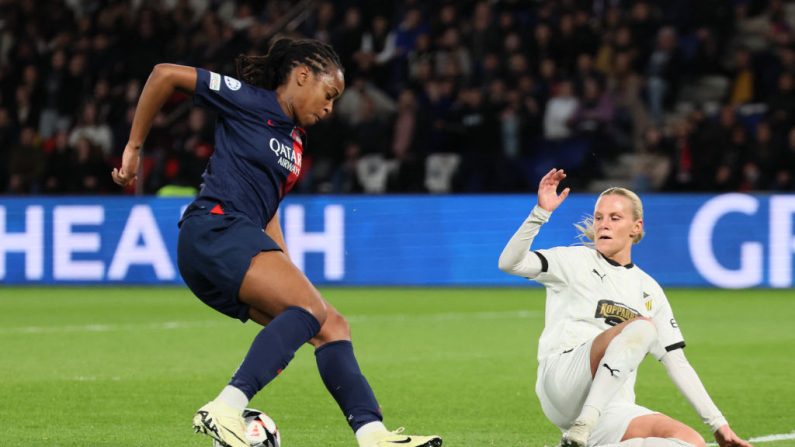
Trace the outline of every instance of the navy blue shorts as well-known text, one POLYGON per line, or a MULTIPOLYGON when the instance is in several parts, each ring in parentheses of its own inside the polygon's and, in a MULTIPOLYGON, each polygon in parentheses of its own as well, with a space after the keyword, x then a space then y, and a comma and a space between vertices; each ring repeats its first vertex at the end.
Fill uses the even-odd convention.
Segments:
POLYGON ((245 215, 224 210, 212 203, 202 203, 196 202, 188 207, 180 222, 180 227, 177 252, 177 262, 181 275, 192 292, 206 304, 224 314, 244 322, 249 319, 249 306, 239 300, 239 290, 245 274, 249 268, 253 257, 264 251, 282 250, 279 246, 245 215))

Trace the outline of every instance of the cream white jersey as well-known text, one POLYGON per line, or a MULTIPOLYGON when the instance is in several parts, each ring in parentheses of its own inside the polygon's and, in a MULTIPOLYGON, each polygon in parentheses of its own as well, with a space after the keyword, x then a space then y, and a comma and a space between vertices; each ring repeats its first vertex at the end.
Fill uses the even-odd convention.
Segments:
POLYGON ((536 250, 535 255, 539 257, 542 265, 541 272, 532 279, 546 286, 545 326, 539 342, 538 353, 539 359, 574 348, 595 337, 610 327, 638 316, 650 317, 657 328, 660 345, 651 352, 659 359, 668 351, 683 347, 684 340, 663 290, 655 280, 637 266, 632 264, 622 266, 604 257, 594 249, 584 245, 536 250))
MULTIPOLYGON (((538 357, 540 367, 566 356, 553 355, 574 351, 610 327, 638 316, 648 317, 653 321, 657 330, 657 343, 649 350, 665 367, 670 378, 713 432, 727 422, 712 400, 681 349, 685 343, 666 296, 659 284, 650 276, 633 264, 623 266, 602 256, 599 252, 588 246, 559 247, 529 251, 532 243, 543 224, 549 220, 551 213, 537 205, 505 246, 498 262, 501 271, 534 280, 546 286, 545 327, 539 340, 538 357)), ((630 388, 630 400, 634 401, 634 394, 630 388)))

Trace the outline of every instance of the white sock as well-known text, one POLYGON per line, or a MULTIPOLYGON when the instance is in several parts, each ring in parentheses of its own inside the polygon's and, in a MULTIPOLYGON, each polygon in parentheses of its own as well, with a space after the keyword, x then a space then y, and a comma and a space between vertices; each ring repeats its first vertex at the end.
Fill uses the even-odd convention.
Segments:
POLYGON ((247 407, 249 400, 243 392, 237 388, 229 385, 227 385, 221 392, 216 399, 241 412, 247 407))
POLYGON ((651 321, 640 319, 628 324, 609 344, 601 360, 578 420, 582 420, 591 426, 595 424, 607 405, 621 388, 629 377, 638 367, 656 339, 657 335, 656 329, 651 321))
POLYGON ((634 438, 615 444, 607 444, 601 445, 598 447, 694 447, 693 445, 681 440, 673 438, 660 438, 650 437, 648 438, 634 438))
POLYGON ((388 431, 385 426, 381 421, 374 421, 365 424, 358 429, 355 433, 356 438, 360 445, 365 445, 361 442, 368 436, 373 433, 382 432, 388 431))

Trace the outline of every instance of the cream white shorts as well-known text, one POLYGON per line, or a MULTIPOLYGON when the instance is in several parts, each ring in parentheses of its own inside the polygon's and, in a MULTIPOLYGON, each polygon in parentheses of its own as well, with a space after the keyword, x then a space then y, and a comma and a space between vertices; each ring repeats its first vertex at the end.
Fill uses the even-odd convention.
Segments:
MULTIPOLYGON (((542 360, 539 364, 535 391, 540 401, 544 413, 550 421, 563 431, 567 430, 579 414, 589 391, 592 381, 590 370, 590 358, 592 340, 570 351, 554 354, 542 360)), ((636 374, 633 374, 609 404, 602 415, 589 440, 589 446, 620 442, 630 423, 635 417, 657 413, 635 403, 634 386, 636 374)))

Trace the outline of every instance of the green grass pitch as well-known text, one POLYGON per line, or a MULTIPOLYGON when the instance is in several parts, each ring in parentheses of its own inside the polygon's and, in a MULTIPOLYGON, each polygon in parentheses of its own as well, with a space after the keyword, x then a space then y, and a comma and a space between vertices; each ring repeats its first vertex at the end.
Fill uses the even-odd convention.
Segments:
MULTIPOLYGON (((240 324, 204 306, 184 288, 1 288, 0 295, 0 446, 211 446, 209 439, 191 433, 192 413, 223 387, 245 353, 258 328, 254 323, 240 324)), ((553 446, 560 435, 542 414, 534 392, 536 343, 543 324, 543 290, 535 288, 510 289, 326 288, 322 293, 350 319, 358 358, 379 399, 389 427, 405 426, 407 433, 443 435, 446 446, 553 446)), ((668 290, 669 297, 687 341, 686 353, 719 407, 742 437, 751 437, 795 431, 795 293, 791 290, 766 291, 668 290)), ((250 404, 271 414, 281 429, 284 447, 356 446, 341 413, 317 376, 311 346, 303 347, 286 370, 250 404)), ((655 361, 647 358, 640 372, 637 387, 638 402, 691 424, 711 442, 710 434, 655 361)), ((773 447, 793 447, 793 440, 764 444, 773 447)))

